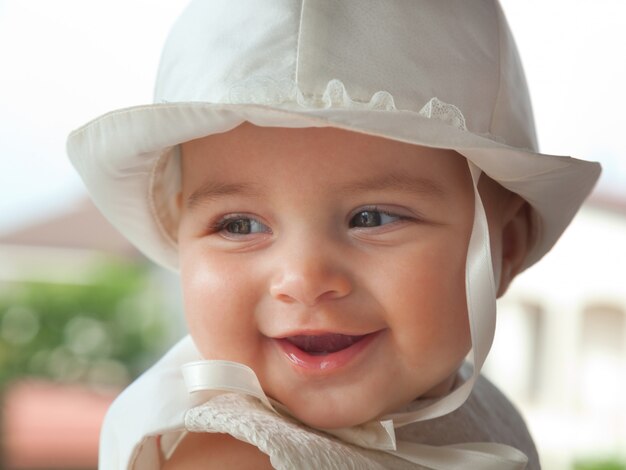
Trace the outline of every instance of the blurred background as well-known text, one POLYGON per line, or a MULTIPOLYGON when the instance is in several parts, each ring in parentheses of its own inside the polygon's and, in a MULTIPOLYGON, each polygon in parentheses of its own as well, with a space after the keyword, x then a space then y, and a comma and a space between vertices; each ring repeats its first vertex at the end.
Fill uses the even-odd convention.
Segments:
MULTIPOLYGON (((105 410, 117 393, 185 332, 181 320, 180 293, 176 277, 150 264, 97 213, 64 154, 66 134, 86 121, 112 109, 150 102, 160 50, 172 20, 186 6, 187 0, 125 0, 89 1, 0 0, 0 469, 92 469, 96 467, 98 431, 105 410)), ((542 262, 521 275, 501 302, 497 335, 485 372, 506 391, 527 418, 546 469, 626 469, 626 187, 626 116, 626 3, 621 0, 501 0, 521 52, 531 90, 542 151, 600 161, 604 168, 603 179, 582 211, 554 249, 542 262)))

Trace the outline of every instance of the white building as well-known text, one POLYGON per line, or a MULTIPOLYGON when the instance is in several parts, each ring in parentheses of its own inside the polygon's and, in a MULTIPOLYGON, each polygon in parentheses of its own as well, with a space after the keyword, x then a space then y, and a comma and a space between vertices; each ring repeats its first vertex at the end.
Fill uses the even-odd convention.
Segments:
POLYGON ((574 460, 618 457, 626 462, 626 205, 623 201, 595 198, 581 211, 552 251, 538 264, 519 276, 499 304, 498 324, 495 341, 485 371, 520 407, 527 420, 539 448, 544 467, 548 469, 571 469, 574 460))

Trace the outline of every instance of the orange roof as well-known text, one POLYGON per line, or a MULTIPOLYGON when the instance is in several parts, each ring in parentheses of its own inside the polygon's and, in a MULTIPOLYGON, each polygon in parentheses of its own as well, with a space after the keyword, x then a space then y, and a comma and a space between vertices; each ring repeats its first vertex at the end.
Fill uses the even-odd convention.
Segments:
POLYGON ((2 431, 0 435, 4 441, 4 456, 7 467, 12 469, 97 468, 98 439, 100 427, 106 411, 114 397, 114 393, 101 394, 82 386, 72 385, 61 385, 35 380, 18 382, 9 387, 5 394, 2 418, 2 431))
POLYGON ((138 251, 109 223, 89 199, 84 199, 67 208, 63 212, 40 219, 12 231, 0 234, 0 244, 76 248, 87 249, 122 255, 138 255, 138 251))

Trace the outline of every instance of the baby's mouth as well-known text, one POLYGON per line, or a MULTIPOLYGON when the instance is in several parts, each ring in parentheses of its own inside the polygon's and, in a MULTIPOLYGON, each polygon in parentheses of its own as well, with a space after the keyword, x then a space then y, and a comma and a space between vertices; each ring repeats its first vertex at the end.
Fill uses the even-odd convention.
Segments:
POLYGON ((315 356, 322 356, 337 352, 348 348, 363 339, 366 335, 352 336, 354 335, 332 334, 323 334, 321 335, 301 335, 291 336, 284 338, 290 343, 308 354, 315 356))

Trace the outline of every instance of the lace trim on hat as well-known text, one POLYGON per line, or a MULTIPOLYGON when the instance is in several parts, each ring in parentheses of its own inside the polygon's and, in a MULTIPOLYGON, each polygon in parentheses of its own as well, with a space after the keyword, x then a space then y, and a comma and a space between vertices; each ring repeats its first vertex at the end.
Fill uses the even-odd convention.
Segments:
MULTIPOLYGON (((341 80, 333 79, 328 82, 324 91, 321 95, 305 95, 293 80, 277 80, 267 77, 253 77, 240 82, 231 87, 228 94, 228 102, 235 104, 248 104, 275 105, 292 103, 303 108, 314 109, 340 108, 365 109, 388 111, 398 111, 393 97, 388 91, 380 90, 373 94, 368 102, 352 99, 341 80)), ((421 116, 431 119, 436 119, 462 131, 467 131, 465 118, 459 108, 433 97, 418 112, 421 116)))
POLYGON ((465 119, 458 107, 441 101, 435 97, 432 97, 429 101, 419 112, 419 114, 425 117, 442 121, 453 127, 463 131, 467 131, 465 119))

